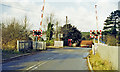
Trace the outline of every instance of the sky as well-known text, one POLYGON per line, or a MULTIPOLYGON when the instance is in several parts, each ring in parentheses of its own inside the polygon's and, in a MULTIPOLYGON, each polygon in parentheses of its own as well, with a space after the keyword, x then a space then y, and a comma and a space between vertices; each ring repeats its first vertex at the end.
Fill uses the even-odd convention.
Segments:
MULTIPOLYGON (((91 30, 97 30, 96 19, 95 9, 95 5, 97 5, 98 27, 98 29, 101 30, 103 29, 105 19, 109 16, 111 12, 117 10, 118 8, 118 1, 120 0, 45 0, 45 7, 43 21, 43 25, 47 26, 45 17, 46 18, 50 13, 52 13, 54 14, 54 18, 59 22, 59 26, 61 26, 65 25, 66 21, 66 16, 68 16, 69 23, 76 27, 79 30, 83 32, 89 32, 91 30)), ((23 21, 23 19, 25 16, 26 15, 28 19, 29 23, 28 28, 31 30, 37 30, 41 27, 44 31, 44 26, 40 26, 41 16, 41 11, 43 4, 43 0, 3 0, 1 1, 0 2, 0 20, 1 22, 5 22, 14 18, 15 18, 20 21, 23 21)))

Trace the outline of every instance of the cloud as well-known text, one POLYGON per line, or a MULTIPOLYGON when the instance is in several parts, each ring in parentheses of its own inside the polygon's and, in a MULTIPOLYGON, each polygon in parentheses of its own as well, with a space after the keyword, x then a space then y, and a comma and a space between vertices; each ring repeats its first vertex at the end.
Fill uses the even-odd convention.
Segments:
MULTIPOLYGON (((96 27, 95 10, 94 5, 97 4, 98 6, 97 11, 98 9, 98 19, 99 29, 102 29, 103 27, 104 20, 105 20, 108 15, 109 17, 109 14, 113 11, 117 9, 117 0, 114 0, 114 3, 112 0, 108 1, 110 0, 99 0, 93 1, 95 0, 90 1, 86 0, 82 1, 84 0, 69 0, 71 1, 66 0, 67 1, 59 0, 60 1, 56 0, 51 0, 51 2, 54 1, 52 2, 54 3, 50 3, 49 2, 50 1, 46 0, 47 2, 45 5, 44 19, 48 14, 53 13, 54 13, 57 18, 58 19, 60 24, 58 24, 63 26, 65 24, 66 16, 68 16, 68 18, 71 24, 78 28, 79 30, 84 31, 88 31, 92 29, 92 30, 97 28, 96 27), (63 2, 64 4, 59 4, 59 2, 63 2), (55 4, 54 2, 58 2, 56 3, 55 4), (68 3, 64 3, 66 2, 68 2, 68 3), (70 2, 72 3, 70 4, 69 4, 70 2), (60 5, 57 5, 58 4, 60 5)), ((42 6, 43 4, 41 0, 41 2, 37 0, 35 2, 32 0, 11 0, 13 1, 9 0, 3 0, 2 3, 10 6, 14 8, 11 8, 2 6, 2 8, 5 8, 1 15, 2 15, 2 19, 0 19, 1 20, 10 19, 14 17, 20 20, 21 19, 23 19, 26 14, 28 17, 29 22, 30 24, 31 30, 34 29, 39 29, 40 25, 39 26, 41 19, 40 17, 41 13, 42 6)), ((45 25, 45 21, 43 24, 45 25)))
POLYGON ((9 20, 14 18, 15 16, 16 19, 21 21, 21 19, 22 21, 25 15, 28 16, 28 20, 31 22, 28 22, 32 25, 29 25, 33 27, 31 28, 37 28, 38 30, 37 26, 38 27, 40 21, 40 17, 42 5, 42 3, 39 5, 35 3, 29 2, 21 3, 23 2, 3 2, 2 4, 6 5, 8 6, 3 6, 1 7, 5 10, 1 12, 3 13, 1 14, 0 15, 2 18, 1 20, 0 18, 1 21, 5 21, 7 18, 9 20))
POLYGON ((102 29, 105 19, 109 16, 111 12, 117 10, 118 8, 117 2, 108 2, 110 1, 103 2, 99 2, 99 1, 95 4, 99 5, 97 6, 98 14, 98 20, 100 29, 102 29))
MULTIPOLYGON (((97 1, 102 2, 118 2, 120 0, 44 0, 47 2, 99 2, 97 1)), ((43 0, 2 0, 2 2, 43 2, 43 0)))
MULTIPOLYGON (((96 29, 95 26, 96 28, 95 21, 95 16, 94 11, 90 10, 92 11, 88 11, 88 9, 82 6, 77 7, 79 8, 69 7, 65 8, 61 11, 57 11, 58 18, 59 17, 60 17, 62 21, 61 24, 62 25, 66 24, 65 23, 65 19, 66 21, 65 17, 68 16, 68 18, 71 24, 78 28, 79 30, 84 31, 90 31, 92 29, 96 29)), ((80 2, 79 4, 81 4, 80 2)))

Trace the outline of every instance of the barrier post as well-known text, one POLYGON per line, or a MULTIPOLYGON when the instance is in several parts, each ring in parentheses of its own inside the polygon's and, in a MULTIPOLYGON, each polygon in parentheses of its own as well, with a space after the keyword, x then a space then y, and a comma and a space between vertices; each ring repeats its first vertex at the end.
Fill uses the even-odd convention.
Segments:
POLYGON ((37 48, 37 35, 36 37, 36 50, 37 48))
POLYGON ((98 45, 99 43, 99 35, 98 37, 98 45))
POLYGON ((95 56, 95 39, 94 37, 94 42, 93 53, 95 56))
POLYGON ((17 40, 17 50, 19 53, 19 40, 17 40))

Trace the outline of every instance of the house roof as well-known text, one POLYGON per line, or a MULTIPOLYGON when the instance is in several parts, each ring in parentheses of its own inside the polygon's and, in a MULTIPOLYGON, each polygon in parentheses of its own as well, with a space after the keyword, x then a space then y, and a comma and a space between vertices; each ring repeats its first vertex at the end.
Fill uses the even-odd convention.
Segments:
POLYGON ((81 43, 81 45, 92 45, 93 41, 87 40, 82 40, 81 43))

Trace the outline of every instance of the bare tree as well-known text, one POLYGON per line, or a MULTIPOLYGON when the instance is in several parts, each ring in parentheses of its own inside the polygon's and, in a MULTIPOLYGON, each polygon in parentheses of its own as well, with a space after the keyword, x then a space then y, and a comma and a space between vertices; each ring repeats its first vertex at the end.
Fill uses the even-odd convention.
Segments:
POLYGON ((28 35, 27 31, 28 32, 26 28, 27 26, 27 21, 26 17, 24 21, 25 23, 25 25, 24 26, 20 24, 21 23, 14 18, 13 20, 9 21, 6 22, 8 23, 2 23, 2 41, 3 47, 8 48, 10 48, 15 49, 16 47, 16 40, 28 40, 29 39, 28 35), (4 25, 7 24, 9 25, 4 25))

